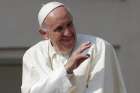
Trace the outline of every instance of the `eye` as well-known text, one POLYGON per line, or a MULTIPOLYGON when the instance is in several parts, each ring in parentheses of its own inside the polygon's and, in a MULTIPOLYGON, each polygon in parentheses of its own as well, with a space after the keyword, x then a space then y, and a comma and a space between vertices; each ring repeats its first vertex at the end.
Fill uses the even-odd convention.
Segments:
POLYGON ((63 31, 63 27, 62 26, 58 26, 54 31, 55 32, 62 32, 63 31))
POLYGON ((73 26, 73 22, 71 20, 67 25, 67 27, 69 27, 73 26))

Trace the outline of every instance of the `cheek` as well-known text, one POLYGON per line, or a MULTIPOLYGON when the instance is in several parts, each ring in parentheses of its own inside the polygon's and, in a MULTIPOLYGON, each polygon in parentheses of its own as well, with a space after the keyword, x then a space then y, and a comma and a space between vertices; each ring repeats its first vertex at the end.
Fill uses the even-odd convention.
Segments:
POLYGON ((76 33, 74 28, 71 29, 73 35, 77 34, 76 33))
POLYGON ((61 38, 61 34, 57 33, 51 33, 50 35, 50 39, 54 42, 58 42, 61 38))

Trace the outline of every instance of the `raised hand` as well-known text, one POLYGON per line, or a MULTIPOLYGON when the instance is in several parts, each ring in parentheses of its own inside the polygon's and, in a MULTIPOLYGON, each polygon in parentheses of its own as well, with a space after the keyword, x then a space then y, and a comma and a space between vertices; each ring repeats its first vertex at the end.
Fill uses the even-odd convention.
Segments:
POLYGON ((83 61, 84 63, 84 59, 85 60, 91 56, 87 54, 84 54, 84 51, 91 47, 91 42, 86 42, 82 44, 81 44, 79 48, 75 51, 73 52, 68 61, 66 65, 65 66, 66 69, 68 73, 73 73, 73 70, 77 68, 83 61))

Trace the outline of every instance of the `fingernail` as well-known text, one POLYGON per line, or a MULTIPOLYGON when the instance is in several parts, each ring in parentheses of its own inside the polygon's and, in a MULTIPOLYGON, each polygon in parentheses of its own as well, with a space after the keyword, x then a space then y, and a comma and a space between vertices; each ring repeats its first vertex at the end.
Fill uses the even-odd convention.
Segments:
POLYGON ((88 40, 87 44, 91 44, 90 40, 89 42, 88 40))
POLYGON ((90 57, 90 55, 88 54, 85 55, 88 57, 90 57))

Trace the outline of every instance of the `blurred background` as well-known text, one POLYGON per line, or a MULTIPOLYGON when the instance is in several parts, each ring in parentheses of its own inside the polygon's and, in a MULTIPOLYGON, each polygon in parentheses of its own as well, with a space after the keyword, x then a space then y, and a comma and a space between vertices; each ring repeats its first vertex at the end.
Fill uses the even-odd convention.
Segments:
MULTIPOLYGON (((54 0, 59 1, 64 3, 70 8, 71 12, 74 17, 74 21, 77 32, 88 34, 100 37, 108 41, 113 44, 116 50, 118 57, 120 61, 121 68, 124 79, 128 93, 139 93, 140 85, 140 73, 139 75, 140 67, 139 57, 140 49, 140 10, 139 12, 140 6, 140 0, 54 0)), ((24 52, 31 46, 41 40, 41 38, 38 32, 38 26, 37 15, 40 8, 43 4, 52 0, 0 0, 0 93, 20 93, 21 80, 22 70, 22 57, 24 52)))

